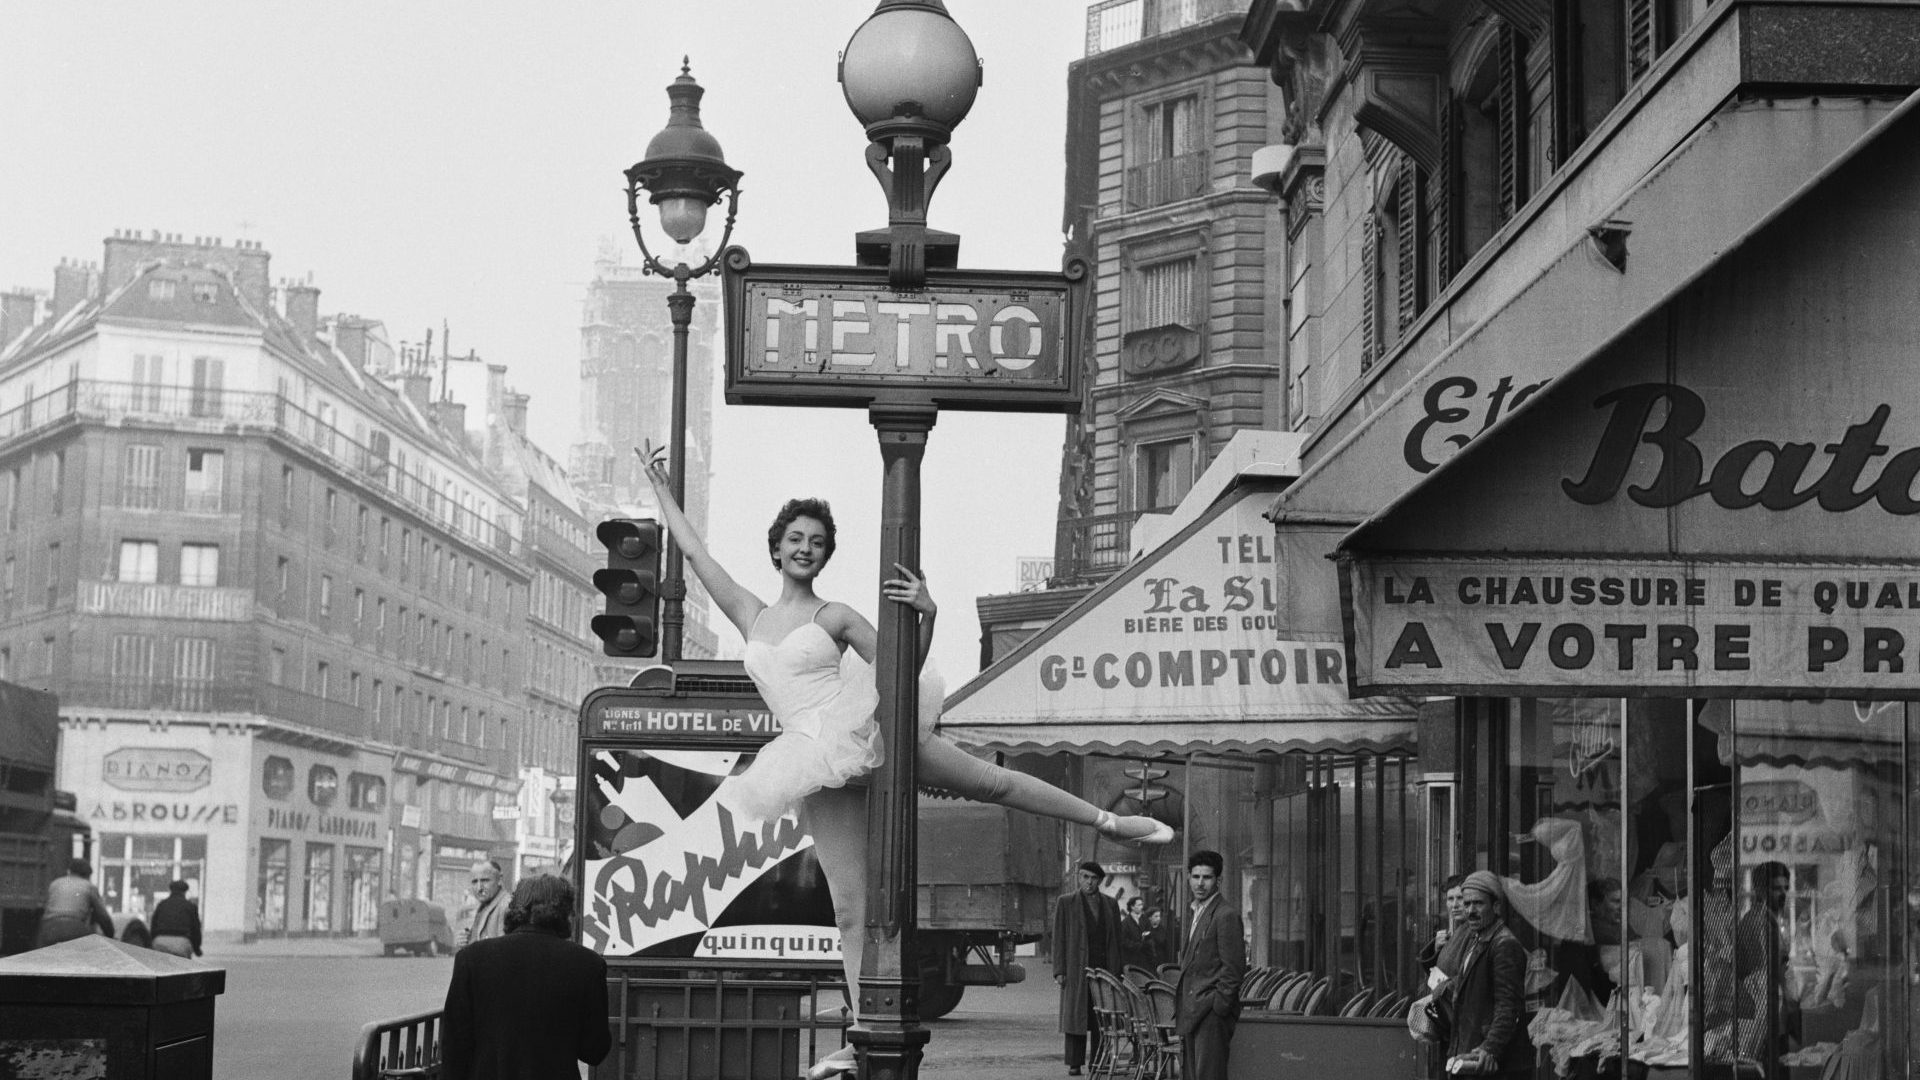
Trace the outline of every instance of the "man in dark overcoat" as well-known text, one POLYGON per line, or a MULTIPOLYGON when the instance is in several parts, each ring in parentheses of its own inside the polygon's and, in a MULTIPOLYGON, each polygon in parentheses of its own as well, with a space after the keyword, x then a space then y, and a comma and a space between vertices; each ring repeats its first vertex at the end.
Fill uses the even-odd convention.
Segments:
POLYGON ((1080 1075, 1087 1060, 1090 1036, 1097 1041, 1097 1028, 1093 1021, 1092 1000, 1085 973, 1092 967, 1113 971, 1120 960, 1120 911, 1114 899, 1099 891, 1106 872, 1096 861, 1081 862, 1076 874, 1076 889, 1056 899, 1053 927, 1054 976, 1060 990, 1059 1027, 1065 1038, 1065 1059, 1070 1077, 1080 1075))
POLYGON ((570 940, 574 895, 572 883, 555 875, 534 875, 519 882, 504 915, 505 935, 476 941, 456 954, 442 1018, 442 1080, 578 1080, 577 1062, 598 1065, 611 1048, 605 959, 570 940))
POLYGON ((1527 950, 1504 923, 1506 893, 1503 881, 1488 870, 1477 870, 1467 876, 1462 886, 1466 938, 1463 949, 1457 954, 1450 943, 1438 965, 1451 981, 1436 996, 1445 998, 1450 1030, 1446 1044, 1448 1073, 1532 1077, 1535 1054, 1526 1029, 1524 984, 1528 962, 1527 950))
POLYGON ((1247 967, 1243 926, 1239 912, 1219 894, 1225 859, 1216 851, 1194 851, 1187 861, 1189 891, 1192 897, 1180 962, 1181 968, 1177 990, 1176 1027, 1181 1038, 1182 1080, 1226 1080, 1230 1040, 1237 1022, 1240 989, 1247 967))

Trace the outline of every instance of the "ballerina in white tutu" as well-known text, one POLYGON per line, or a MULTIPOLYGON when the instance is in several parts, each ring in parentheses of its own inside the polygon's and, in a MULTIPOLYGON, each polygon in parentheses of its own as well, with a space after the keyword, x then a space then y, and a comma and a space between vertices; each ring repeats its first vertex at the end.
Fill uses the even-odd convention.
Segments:
MULTIPOLYGON (((787 501, 768 531, 769 554, 782 582, 778 598, 769 605, 740 585, 713 558, 672 497, 669 477, 656 454, 640 453, 670 533, 719 609, 746 638, 745 669, 780 722, 782 733, 761 749, 750 768, 729 780, 734 804, 767 818, 798 808, 828 883, 841 936, 845 971, 851 999, 856 1002, 865 924, 866 791, 848 784, 867 775, 881 760, 881 734, 874 714, 878 703, 872 672, 877 638, 874 626, 851 606, 819 599, 813 585, 835 551, 835 528, 827 503, 812 499, 787 501)), ((937 679, 923 673, 917 759, 918 783, 964 797, 1096 827, 1101 834, 1118 840, 1157 845, 1172 840, 1172 829, 1151 817, 1115 815, 1039 779, 974 757, 932 730, 944 692, 937 679)), ((883 582, 883 596, 919 612, 917 655, 924 665, 938 612, 921 576, 896 564, 900 576, 883 582)), ((851 1066, 850 1048, 816 1065, 815 1074, 824 1076, 851 1066)))

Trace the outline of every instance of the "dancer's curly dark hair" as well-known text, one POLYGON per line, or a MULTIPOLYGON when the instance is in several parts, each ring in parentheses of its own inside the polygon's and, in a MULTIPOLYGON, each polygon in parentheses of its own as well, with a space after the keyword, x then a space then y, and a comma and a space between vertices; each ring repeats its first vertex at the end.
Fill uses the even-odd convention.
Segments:
POLYGON ((796 519, 803 517, 815 518, 824 526, 826 559, 822 562, 830 561, 836 547, 836 528, 828 503, 818 498, 789 499, 780 510, 768 531, 768 544, 771 560, 775 569, 780 568, 777 553, 781 538, 796 519))

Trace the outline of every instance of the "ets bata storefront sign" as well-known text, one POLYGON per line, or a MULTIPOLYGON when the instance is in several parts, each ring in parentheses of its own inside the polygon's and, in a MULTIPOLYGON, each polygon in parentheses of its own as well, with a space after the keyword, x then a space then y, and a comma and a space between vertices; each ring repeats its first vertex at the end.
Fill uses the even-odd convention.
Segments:
POLYGON ((1593 693, 1850 697, 1910 697, 1920 690, 1920 566, 1892 566, 1572 559, 1359 559, 1349 561, 1355 690, 1444 693, 1562 692, 1571 684, 1593 693))

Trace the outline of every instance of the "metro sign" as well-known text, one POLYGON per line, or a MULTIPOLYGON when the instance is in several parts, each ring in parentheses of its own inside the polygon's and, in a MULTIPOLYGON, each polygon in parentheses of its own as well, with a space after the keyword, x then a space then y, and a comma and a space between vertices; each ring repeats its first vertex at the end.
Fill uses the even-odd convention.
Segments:
POLYGON ((752 264, 743 249, 734 248, 723 265, 728 338, 726 399, 730 404, 864 406, 882 403, 993 411, 1078 412, 1080 401, 1077 345, 1085 311, 1087 268, 1083 259, 1070 259, 1063 273, 930 270, 925 290, 897 291, 888 286, 886 268, 752 264))

